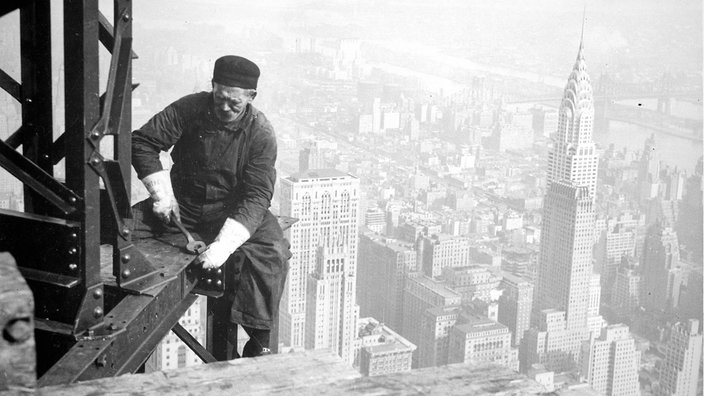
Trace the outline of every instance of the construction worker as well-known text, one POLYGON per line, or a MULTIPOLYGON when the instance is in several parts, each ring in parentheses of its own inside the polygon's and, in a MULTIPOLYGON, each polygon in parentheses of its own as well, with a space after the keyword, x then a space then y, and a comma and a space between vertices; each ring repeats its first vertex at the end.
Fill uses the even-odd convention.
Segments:
POLYGON ((177 232, 171 223, 173 217, 181 221, 185 227, 198 233, 210 245, 195 259, 206 269, 220 268, 238 248, 247 259, 233 263, 230 298, 232 302, 229 321, 242 326, 251 338, 243 349, 243 356, 257 356, 268 351, 270 330, 283 288, 290 251, 277 220, 269 210, 276 179, 275 163, 277 155, 277 145, 274 130, 264 114, 253 106, 260 71, 256 64, 243 57, 229 55, 217 59, 214 66, 211 92, 201 92, 185 96, 169 105, 132 134, 132 160, 134 168, 150 194, 150 198, 134 206, 135 231, 147 231, 152 233, 177 232), (173 167, 165 171, 159 159, 160 152, 172 149, 173 167))

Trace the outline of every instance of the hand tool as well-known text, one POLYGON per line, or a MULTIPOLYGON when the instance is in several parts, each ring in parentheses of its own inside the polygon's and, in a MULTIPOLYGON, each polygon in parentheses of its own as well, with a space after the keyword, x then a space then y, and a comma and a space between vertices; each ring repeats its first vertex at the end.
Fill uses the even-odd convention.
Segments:
POLYGON ((176 217, 172 215, 171 217, 172 221, 186 237, 187 241, 186 250, 191 253, 199 254, 206 250, 207 245, 201 241, 196 241, 191 234, 176 217))

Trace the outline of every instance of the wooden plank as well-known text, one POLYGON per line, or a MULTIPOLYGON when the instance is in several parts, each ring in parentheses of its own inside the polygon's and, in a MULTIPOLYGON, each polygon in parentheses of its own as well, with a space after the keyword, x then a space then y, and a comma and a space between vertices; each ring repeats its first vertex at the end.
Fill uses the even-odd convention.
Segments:
POLYGON ((307 351, 294 353, 267 356, 251 359, 240 359, 206 365, 141 375, 128 375, 115 378, 95 380, 71 385, 40 388, 36 395, 110 394, 115 395, 210 395, 233 394, 262 395, 314 395, 318 394, 373 395, 532 395, 545 394, 542 386, 520 374, 502 366, 457 364, 374 377, 363 377, 351 367, 345 365, 337 355, 327 351, 307 351))
POLYGON ((477 395, 540 395, 545 394, 545 390, 541 385, 514 371, 502 366, 490 364, 477 365, 465 364, 454 364, 444 366, 428 368, 387 375, 371 377, 365 377, 360 379, 316 386, 310 389, 310 393, 294 391, 287 394, 296 395, 312 394, 377 395, 477 395))
POLYGON ((134 395, 200 395, 245 394, 285 394, 297 389, 310 389, 315 386, 357 378, 361 375, 352 368, 343 364, 339 357, 328 351, 306 351, 292 354, 270 355, 256 358, 240 359, 148 374, 126 375, 114 378, 106 378, 61 386, 54 386, 37 389, 36 395, 69 396, 89 394, 134 395))
POLYGON ((0 328, 4 332, 0 340, 0 393, 7 390, 19 391, 33 388, 36 384, 36 357, 33 322, 34 310, 34 303, 32 293, 17 267, 14 259, 9 253, 1 252, 0 257, 0 328))

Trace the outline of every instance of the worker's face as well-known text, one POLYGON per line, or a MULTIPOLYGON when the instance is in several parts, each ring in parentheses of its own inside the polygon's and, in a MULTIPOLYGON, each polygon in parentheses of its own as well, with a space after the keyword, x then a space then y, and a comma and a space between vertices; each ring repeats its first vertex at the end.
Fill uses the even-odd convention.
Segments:
POLYGON ((218 119, 224 122, 230 122, 235 120, 244 112, 246 105, 252 101, 256 95, 256 90, 225 86, 218 83, 213 83, 213 88, 214 112, 218 119))

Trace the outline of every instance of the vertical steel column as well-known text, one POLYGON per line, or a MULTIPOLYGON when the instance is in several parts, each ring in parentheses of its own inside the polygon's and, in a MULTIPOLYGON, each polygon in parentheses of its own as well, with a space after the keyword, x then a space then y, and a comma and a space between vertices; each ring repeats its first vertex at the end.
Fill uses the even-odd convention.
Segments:
MULTIPOLYGON (((131 198, 131 121, 132 114, 131 109, 132 86, 131 88, 132 74, 131 63, 132 57, 128 58, 126 85, 123 94, 123 106, 120 113, 121 117, 120 126, 118 131, 112 131, 116 134, 114 137, 114 159, 120 161, 120 166, 124 180, 128 199, 131 198)), ((113 26, 117 27, 120 16, 123 10, 127 10, 127 17, 132 18, 132 0, 115 0, 114 5, 114 16, 115 20, 113 26)), ((122 34, 123 45, 127 47, 132 53, 132 24, 129 24, 124 30, 122 34)), ((118 56, 118 54, 113 54, 113 56, 118 56)))
POLYGON ((82 287, 85 292, 74 331, 76 333, 102 322, 104 313, 103 308, 103 286, 100 274, 100 192, 98 175, 88 166, 94 143, 90 141, 89 133, 100 117, 99 94, 99 41, 98 2, 91 0, 64 0, 64 54, 65 62, 66 182, 69 188, 82 198, 82 206, 73 220, 80 222, 81 230, 78 240, 78 262, 82 287))
MULTIPOLYGON (((21 52, 21 97, 23 129, 22 134, 23 154, 49 174, 53 176, 53 166, 50 156, 53 141, 52 104, 51 41, 50 1, 29 1, 20 8, 21 52)), ((54 209, 41 196, 25 185, 24 191, 25 212, 45 214, 54 209)))

